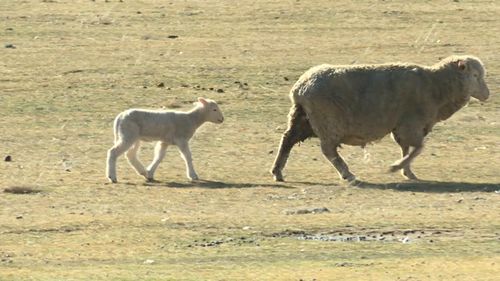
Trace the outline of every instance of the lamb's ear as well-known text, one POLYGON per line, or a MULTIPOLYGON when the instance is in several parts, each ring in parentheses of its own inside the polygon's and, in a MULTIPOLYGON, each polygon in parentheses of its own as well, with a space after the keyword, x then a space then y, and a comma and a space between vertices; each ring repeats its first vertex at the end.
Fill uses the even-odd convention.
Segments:
POLYGON ((459 60, 457 63, 457 65, 459 69, 459 70, 463 71, 466 70, 467 66, 465 61, 463 60, 459 60))
POLYGON ((198 101, 203 105, 205 106, 209 103, 208 102, 205 98, 201 97, 198 97, 198 101))

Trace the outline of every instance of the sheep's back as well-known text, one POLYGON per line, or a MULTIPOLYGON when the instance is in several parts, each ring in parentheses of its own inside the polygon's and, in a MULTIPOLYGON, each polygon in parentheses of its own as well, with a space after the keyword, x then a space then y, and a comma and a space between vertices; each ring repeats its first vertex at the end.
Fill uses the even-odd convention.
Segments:
POLYGON ((432 91, 428 69, 419 66, 402 64, 400 65, 344 66, 321 65, 313 68, 302 75, 292 89, 291 96, 293 103, 303 106, 315 131, 328 131, 324 133, 329 135, 333 131, 341 138, 345 139, 345 143, 361 144, 379 139, 388 134, 400 121, 403 114, 409 110, 415 110, 432 102, 426 92, 432 91))

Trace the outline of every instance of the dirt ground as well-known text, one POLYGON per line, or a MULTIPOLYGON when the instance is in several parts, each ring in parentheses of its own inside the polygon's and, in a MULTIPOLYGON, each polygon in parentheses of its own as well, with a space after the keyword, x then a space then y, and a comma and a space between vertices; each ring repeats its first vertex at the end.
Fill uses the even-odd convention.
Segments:
MULTIPOLYGON (((243 1, 15 0, 0 0, 0 280, 443 280, 497 280, 500 275, 500 55, 500 3, 496 1, 382 1, 335 1, 317 0, 243 1), (322 156, 317 139, 311 139, 294 148, 285 171, 285 183, 274 182, 269 172, 286 124, 290 102, 287 94, 298 77, 308 68, 321 63, 344 64, 406 61, 430 65, 451 54, 472 54, 482 59, 488 71, 486 79, 492 96, 486 103, 473 100, 453 117, 437 125, 427 139, 426 148, 414 163, 414 171, 423 181, 406 181, 398 174, 387 173, 388 166, 399 158, 399 150, 389 137, 363 148, 346 146, 340 151, 362 183, 352 186, 340 181, 333 167, 322 156), (201 126, 191 143, 195 166, 202 181, 192 183, 186 179, 183 161, 173 146, 155 174, 158 182, 148 183, 134 172, 123 157, 118 160, 118 184, 108 184, 104 174, 106 153, 113 143, 112 121, 118 112, 131 107, 188 110, 199 95, 217 100, 225 115, 225 123, 201 126)), ((140 155, 144 162, 152 161, 152 145, 145 144, 140 155)))

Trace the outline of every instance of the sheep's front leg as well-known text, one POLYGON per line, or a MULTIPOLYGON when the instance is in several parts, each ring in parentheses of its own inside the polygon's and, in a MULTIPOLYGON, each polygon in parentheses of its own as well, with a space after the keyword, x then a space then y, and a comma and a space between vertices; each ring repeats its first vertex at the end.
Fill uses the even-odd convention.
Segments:
POLYGON ((321 140, 321 148, 324 155, 333 165, 336 169, 338 173, 341 178, 350 182, 355 180, 355 175, 350 172, 348 166, 340 155, 337 150, 339 144, 333 144, 328 141, 321 140))
POLYGON ((392 164, 389 171, 391 172, 395 172, 401 169, 403 169, 402 174, 409 179, 416 180, 418 179, 415 174, 411 171, 410 165, 414 158, 415 158, 421 153, 423 149, 423 145, 418 145, 420 146, 415 146, 412 151, 408 153, 409 149, 409 147, 405 148, 402 147, 402 154, 404 155, 403 158, 392 164))
POLYGON ((191 152, 189 146, 188 141, 182 141, 178 143, 177 144, 177 145, 181 154, 183 159, 184 159, 186 166, 186 171, 187 177, 191 180, 198 180, 198 177, 195 171, 193 166, 191 152))
MULTIPOLYGON (((402 170, 402 175, 408 179, 415 180, 419 179, 417 177, 412 171, 409 162, 409 164, 403 167, 402 170)), ((402 158, 405 158, 409 154, 410 148, 409 146, 401 146, 401 150, 402 158)), ((391 167, 391 172, 393 168, 394 167, 391 167)))
POLYGON ((402 175, 408 179, 414 180, 418 179, 416 175, 412 172, 411 167, 411 162, 422 152, 424 145, 424 138, 430 130, 422 129, 423 130, 416 129, 412 127, 400 127, 395 129, 392 133, 393 139, 400 145, 401 149, 402 158, 391 165, 389 171, 391 172, 395 172, 402 169, 402 175), (411 146, 414 148, 410 150, 411 146))
POLYGON ((154 158, 152 162, 147 168, 147 177, 146 177, 148 181, 154 181, 154 174, 160 163, 162 161, 166 154, 166 150, 168 146, 169 145, 163 142, 158 142, 155 146, 154 153, 154 158))

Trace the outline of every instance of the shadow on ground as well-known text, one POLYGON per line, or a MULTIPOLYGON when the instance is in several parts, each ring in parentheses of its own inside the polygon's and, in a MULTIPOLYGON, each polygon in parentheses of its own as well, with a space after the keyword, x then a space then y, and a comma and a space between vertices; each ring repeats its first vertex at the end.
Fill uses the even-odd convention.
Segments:
POLYGON ((193 188, 191 187, 204 188, 218 189, 229 188, 248 188, 265 187, 278 188, 293 189, 294 187, 282 184, 277 184, 255 183, 239 183, 227 182, 204 180, 197 180, 199 181, 187 182, 165 182, 145 183, 145 185, 150 186, 160 186, 158 185, 166 186, 172 188, 193 188))
POLYGON ((419 192, 440 193, 470 192, 492 192, 500 190, 500 183, 477 183, 455 182, 422 181, 412 181, 393 183, 373 183, 361 181, 356 182, 351 185, 361 188, 390 189, 401 191, 419 192))

